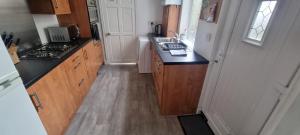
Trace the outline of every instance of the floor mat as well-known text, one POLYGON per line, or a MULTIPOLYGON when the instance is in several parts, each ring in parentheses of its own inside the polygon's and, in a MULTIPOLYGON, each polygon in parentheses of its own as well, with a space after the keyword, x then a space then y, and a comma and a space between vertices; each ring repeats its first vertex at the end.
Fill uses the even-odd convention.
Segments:
POLYGON ((179 121, 183 130, 185 134, 186 135, 214 135, 214 134, 211 129, 207 123, 207 121, 204 115, 202 114, 198 114, 196 115, 192 115, 178 116, 179 121))

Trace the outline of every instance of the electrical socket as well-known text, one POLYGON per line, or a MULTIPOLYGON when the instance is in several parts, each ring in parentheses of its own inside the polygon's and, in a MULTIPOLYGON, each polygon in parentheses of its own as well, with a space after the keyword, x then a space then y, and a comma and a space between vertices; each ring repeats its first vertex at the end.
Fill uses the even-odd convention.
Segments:
POLYGON ((151 21, 148 21, 148 28, 150 33, 153 33, 154 32, 154 28, 155 22, 151 21))
POLYGON ((152 21, 149 21, 149 25, 152 26, 156 24, 152 21))

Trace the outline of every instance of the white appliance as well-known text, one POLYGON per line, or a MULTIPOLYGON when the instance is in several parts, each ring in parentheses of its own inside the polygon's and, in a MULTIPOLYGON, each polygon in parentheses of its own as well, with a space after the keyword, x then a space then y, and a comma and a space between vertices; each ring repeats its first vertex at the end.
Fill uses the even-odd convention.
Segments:
POLYGON ((0 59, 1 63, 0 70, 0 134, 3 135, 47 135, 45 128, 43 126, 33 105, 18 73, 14 66, 1 38, 0 36, 0 59))
POLYGON ((162 5, 182 5, 182 0, 162 0, 162 5))
POLYGON ((151 58, 150 43, 149 38, 145 36, 141 36, 138 38, 139 44, 139 52, 138 67, 139 73, 151 73, 151 58))

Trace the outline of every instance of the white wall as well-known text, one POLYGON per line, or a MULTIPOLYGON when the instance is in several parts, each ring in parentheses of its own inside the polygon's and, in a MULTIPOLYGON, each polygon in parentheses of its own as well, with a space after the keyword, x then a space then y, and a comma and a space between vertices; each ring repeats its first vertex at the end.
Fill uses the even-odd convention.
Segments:
POLYGON ((218 25, 218 24, 213 23, 209 23, 200 20, 198 26, 197 34, 196 37, 194 47, 194 49, 196 52, 204 57, 209 60, 211 59, 211 55, 213 47, 215 40, 216 33, 218 25))
POLYGON ((13 32, 15 37, 17 38, 21 38, 21 44, 25 42, 33 41, 38 39, 38 34, 32 17, 27 6, 26 1, 27 0, 0 0, 0 33, 4 32, 5 31, 8 33, 13 32))
POLYGON ((151 27, 150 22, 152 21, 156 23, 162 23, 163 7, 161 4, 161 0, 135 0, 135 4, 136 4, 135 8, 136 12, 136 35, 138 36, 143 35, 147 35, 147 33, 151 32, 151 27))
POLYGON ((55 26, 59 26, 59 23, 57 19, 56 15, 45 15, 36 14, 32 15, 37 29, 40 37, 41 42, 44 44, 49 42, 48 35, 46 28, 49 27, 55 26))

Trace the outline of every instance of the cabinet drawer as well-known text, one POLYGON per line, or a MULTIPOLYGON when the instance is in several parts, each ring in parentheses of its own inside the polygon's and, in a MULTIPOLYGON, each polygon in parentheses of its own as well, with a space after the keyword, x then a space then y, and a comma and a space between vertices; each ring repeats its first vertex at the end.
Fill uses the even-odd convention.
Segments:
POLYGON ((65 63, 65 69, 67 73, 69 81, 71 85, 72 89, 76 90, 76 97, 80 97, 76 100, 77 104, 80 104, 87 91, 89 87, 89 83, 88 74, 87 74, 83 51, 81 50, 79 50, 69 58, 65 63))
POLYGON ((67 61, 66 60, 67 65, 71 67, 75 66, 75 64, 80 62, 83 56, 82 51, 79 50, 71 56, 70 55, 70 59, 69 57, 67 61))

